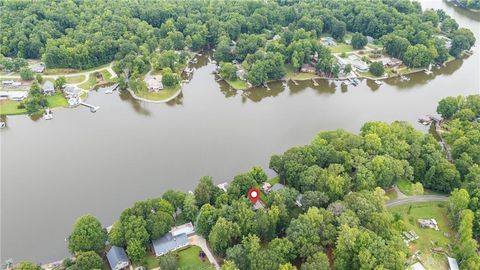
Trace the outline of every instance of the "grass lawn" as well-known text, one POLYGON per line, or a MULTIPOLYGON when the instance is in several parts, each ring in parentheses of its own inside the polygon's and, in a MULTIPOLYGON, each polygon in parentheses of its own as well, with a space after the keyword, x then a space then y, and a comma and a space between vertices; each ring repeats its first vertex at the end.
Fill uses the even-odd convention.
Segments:
POLYGON ((280 180, 279 176, 275 176, 277 177, 274 177, 268 180, 267 182, 271 184, 273 186, 275 184, 280 182, 280 180))
POLYGON ((102 76, 105 81, 109 81, 112 76, 112 74, 106 69, 102 70, 101 71, 102 76))
POLYGON ((285 77, 289 79, 297 80, 301 81, 302 80, 309 80, 313 78, 318 77, 316 74, 310 73, 302 73, 295 69, 292 65, 288 64, 289 65, 285 65, 286 73, 285 77))
POLYGON ((354 51, 353 47, 350 45, 343 43, 338 43, 336 46, 330 47, 331 52, 334 53, 340 53, 345 52, 345 53, 349 52, 354 51))
POLYGON ((241 79, 237 79, 233 81, 229 80, 225 80, 230 86, 237 90, 244 90, 248 89, 248 85, 247 85, 246 81, 240 80, 241 79))
POLYGON ((397 180, 396 184, 402 193, 409 196, 412 195, 413 195, 412 188, 412 183, 410 181, 403 179, 398 181, 397 180))
POLYGON ((69 77, 65 77, 67 83, 72 84, 79 83, 85 80, 86 76, 82 74, 82 75, 75 76, 69 77))
POLYGON ((412 253, 419 249, 421 259, 424 265, 428 269, 448 269, 447 261, 444 255, 433 253, 431 249, 434 247, 441 248, 450 255, 452 255, 448 245, 452 245, 453 243, 455 232, 451 230, 447 214, 447 208, 444 202, 427 202, 398 206, 388 209, 392 213, 400 213, 402 216, 402 220, 406 226, 406 231, 414 230, 419 237, 419 239, 409 245, 409 249, 412 253), (439 227, 439 231, 435 231, 434 229, 420 228, 416 221, 418 218, 435 218, 439 227))
POLYGON ((157 92, 149 92, 148 90, 142 91, 136 91, 135 94, 136 95, 143 98, 154 101, 159 101, 166 100, 172 97, 180 90, 181 87, 182 86, 178 85, 174 87, 167 87, 157 92))
POLYGON ((86 90, 90 90, 95 86, 96 82, 96 78, 94 74, 92 73, 93 74, 89 74, 88 80, 85 82, 79 85, 79 87, 86 90))
POLYGON ((54 94, 56 95, 48 96, 46 97, 48 104, 48 105, 50 108, 61 107, 65 107, 68 105, 68 101, 66 99, 63 94, 59 93, 54 94))
POLYGON ((2 100, 4 101, 0 101, 0 115, 9 115, 24 114, 26 113, 26 109, 19 109, 18 106, 20 105, 20 101, 2 100))
POLYGON ((188 269, 203 270, 212 269, 212 268, 207 258, 205 258, 205 261, 202 261, 199 256, 200 248, 196 246, 191 246, 187 248, 178 252, 179 262, 179 268, 182 269, 188 269))
POLYGON ((150 254, 146 254, 148 255, 144 258, 144 262, 139 264, 133 264, 134 269, 136 267, 143 266, 147 268, 147 269, 151 269, 158 268, 159 266, 159 259, 154 256, 156 255, 150 254))
POLYGON ((65 74, 76 73, 80 71, 76 69, 62 68, 46 68, 44 72, 43 71, 43 75, 58 75, 65 74))

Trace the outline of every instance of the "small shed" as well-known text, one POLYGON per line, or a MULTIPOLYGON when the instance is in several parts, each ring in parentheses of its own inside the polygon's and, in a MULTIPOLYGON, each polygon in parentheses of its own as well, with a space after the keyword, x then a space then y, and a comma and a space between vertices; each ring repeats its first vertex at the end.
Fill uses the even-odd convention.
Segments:
POLYGON ((187 235, 185 233, 175 236, 174 236, 169 232, 160 238, 152 241, 152 243, 154 250, 156 256, 158 257, 187 246, 189 242, 188 241, 187 235))
POLYGON ((449 270, 459 270, 459 267, 456 259, 451 257, 446 256, 448 257, 447 258, 449 266, 449 270))
POLYGON ((42 92, 46 95, 50 95, 54 93, 55 92, 54 85, 52 82, 47 80, 48 81, 45 81, 42 87, 42 92))
POLYGON ((108 252, 107 253, 107 259, 110 266, 112 270, 119 270, 124 269, 130 266, 130 262, 124 249, 120 247, 116 246, 112 246, 108 252))

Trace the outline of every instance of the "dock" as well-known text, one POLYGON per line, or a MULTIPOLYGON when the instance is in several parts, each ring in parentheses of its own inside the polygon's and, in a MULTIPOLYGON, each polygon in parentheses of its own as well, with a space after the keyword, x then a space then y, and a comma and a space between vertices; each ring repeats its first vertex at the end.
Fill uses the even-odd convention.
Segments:
POLYGON ((313 81, 313 85, 316 86, 318 86, 319 85, 317 81, 313 78, 311 80, 313 81))
POLYGON ((297 87, 299 85, 298 82, 294 81, 296 80, 291 79, 291 80, 297 87))
POLYGON ((265 82, 264 81, 263 85, 267 90, 271 90, 267 83, 265 82))
POLYGON ((90 109, 91 112, 94 113, 100 108, 99 106, 95 106, 84 102, 82 101, 80 102, 79 103, 79 104, 84 106, 90 109))

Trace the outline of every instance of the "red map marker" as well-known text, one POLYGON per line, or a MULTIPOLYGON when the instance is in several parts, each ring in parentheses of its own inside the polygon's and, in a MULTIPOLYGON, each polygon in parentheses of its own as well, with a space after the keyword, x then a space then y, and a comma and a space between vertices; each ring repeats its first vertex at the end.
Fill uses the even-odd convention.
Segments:
POLYGON ((251 188, 248 192, 248 197, 254 205, 256 203, 260 196, 260 192, 259 190, 255 188, 251 188))

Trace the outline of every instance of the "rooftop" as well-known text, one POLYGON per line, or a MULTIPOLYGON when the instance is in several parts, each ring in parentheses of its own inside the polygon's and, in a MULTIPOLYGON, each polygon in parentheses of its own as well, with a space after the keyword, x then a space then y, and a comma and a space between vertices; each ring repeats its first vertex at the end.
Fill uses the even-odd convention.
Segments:
POLYGON ((171 233, 166 234, 160 238, 152 241, 153 246, 155 253, 156 257, 161 256, 167 253, 188 245, 188 239, 186 234, 181 234, 174 237, 171 233))
POLYGON ((115 270, 122 269, 130 265, 129 260, 123 248, 116 246, 112 246, 108 252, 107 253, 107 259, 112 270, 115 270))
POLYGON ((195 232, 193 224, 190 222, 178 226, 172 227, 171 232, 172 236, 177 236, 183 234, 189 235, 194 233, 195 232))
POLYGON ((449 265, 449 269, 452 270, 459 270, 459 267, 456 259, 451 257, 446 256, 448 257, 447 258, 449 265))
POLYGON ((284 185, 280 183, 277 183, 275 184, 270 188, 269 192, 273 191, 277 191, 282 189, 286 187, 284 185))

